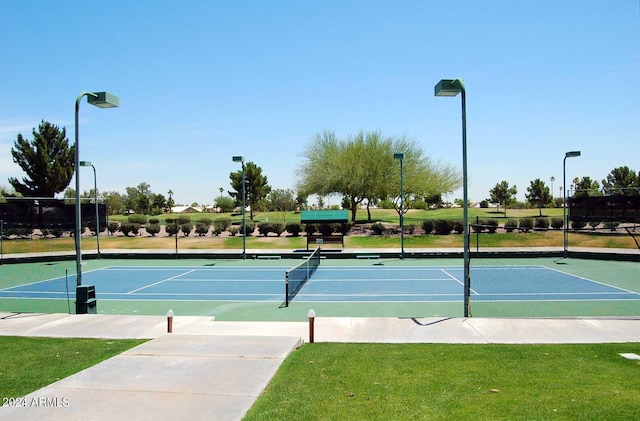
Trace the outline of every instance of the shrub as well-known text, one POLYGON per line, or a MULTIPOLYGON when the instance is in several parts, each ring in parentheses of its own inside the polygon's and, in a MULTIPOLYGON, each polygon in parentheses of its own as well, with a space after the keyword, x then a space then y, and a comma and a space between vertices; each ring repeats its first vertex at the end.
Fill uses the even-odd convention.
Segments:
POLYGON ((110 222, 108 222, 108 230, 111 235, 112 235, 117 231, 120 229, 120 225, 118 222, 112 221, 110 222))
POLYGON ((471 230, 475 233, 481 233, 485 228, 483 225, 483 221, 478 221, 478 223, 472 223, 471 226, 471 230))
POLYGON ((313 234, 318 231, 318 225, 316 224, 306 224, 306 225, 305 229, 307 234, 309 235, 313 234))
POLYGON ((59 228, 53 228, 51 229, 50 230, 50 234, 57 238, 59 238, 63 235, 64 231, 63 229, 59 228))
POLYGON ((533 228, 533 222, 532 218, 520 218, 519 223, 519 230, 523 232, 528 232, 532 230, 533 228))
POLYGON ((458 234, 462 234, 464 231, 464 226, 463 221, 457 220, 456 221, 452 221, 452 231, 458 233, 458 234))
POLYGON ((273 223, 271 229, 272 227, 272 232, 276 233, 276 234, 279 238, 281 235, 285 230, 284 224, 280 223, 273 223))
POLYGON ((414 234, 415 230, 415 225, 411 224, 404 226, 406 232, 408 232, 410 234, 414 234))
POLYGON ((239 228, 235 226, 233 226, 229 228, 229 233, 231 236, 235 236, 239 232, 239 228))
POLYGON ((219 229, 221 233, 222 232, 228 229, 231 225, 231 220, 227 218, 223 218, 213 221, 214 229, 219 229))
POLYGON ((434 229, 434 225, 433 221, 429 220, 423 220, 421 224, 422 229, 423 229, 425 234, 431 234, 434 229))
POLYGON ((138 224, 139 225, 143 225, 147 223, 147 218, 145 215, 137 214, 132 214, 128 216, 127 221, 130 223, 138 224))
POLYGON ((505 222, 504 227, 506 231, 506 232, 510 232, 514 231, 517 227, 518 223, 516 219, 509 219, 505 222))
POLYGON ((379 208, 386 209, 394 209, 394 204, 391 200, 387 199, 380 201, 380 203, 378 205, 379 208))
MULTIPOLYGON (((253 234, 256 228, 256 223, 251 222, 247 222, 245 231, 247 236, 249 236, 253 234)), ((240 225, 238 232, 241 233, 243 232, 242 225, 240 225)))
POLYGON ((319 224, 319 230, 322 236, 328 236, 332 234, 336 229, 336 225, 334 224, 319 224))
POLYGON ((191 223, 191 219, 190 216, 181 215, 183 216, 177 216, 177 224, 180 225, 189 224, 191 223))
POLYGON ((208 232, 211 226, 211 224, 207 222, 201 221, 196 223, 195 227, 195 231, 198 236, 205 236, 208 232))
POLYGON ((120 230, 125 236, 129 236, 129 233, 133 233, 135 237, 138 233, 139 229, 139 225, 134 223, 128 222, 120 224, 120 230))
POLYGON ((258 230, 259 234, 264 236, 266 237, 272 230, 272 224, 269 222, 261 222, 259 223, 258 224, 258 230))
POLYGON ((148 223, 151 224, 159 224, 160 222, 161 221, 157 218, 149 218, 148 223))
POLYGON ((189 222, 184 223, 180 224, 180 229, 185 237, 190 235, 191 232, 193 228, 193 225, 189 222))
POLYGON ((378 222, 371 225, 371 229, 374 235, 380 235, 384 232, 385 228, 383 224, 379 222, 378 222))
POLYGON ((562 229, 564 225, 563 219, 561 218, 555 217, 551 219, 551 227, 555 230, 562 229))
POLYGON ((615 221, 611 221, 609 222, 605 222, 604 225, 605 228, 610 229, 613 231, 616 230, 619 224, 620 223, 615 221))
POLYGON ((584 228, 586 225, 586 223, 582 221, 571 221, 571 228, 575 230, 578 230, 584 228))
POLYGON ((498 227, 498 221, 494 219, 487 219, 480 222, 484 225, 490 234, 491 233, 495 233, 498 227))
POLYGON ((352 225, 351 223, 347 222, 342 222, 344 223, 340 223, 339 232, 344 235, 347 235, 351 229, 352 225))
POLYGON ((153 236, 158 233, 160 232, 160 224, 158 223, 151 223, 151 222, 145 225, 145 231, 153 236))
POLYGON ((170 236, 177 235, 178 231, 178 228, 174 221, 175 220, 167 220, 167 224, 165 225, 165 229, 166 233, 170 236))
POLYGON ((436 220, 434 223, 434 227, 436 234, 443 235, 447 235, 451 233, 452 229, 452 225, 451 221, 447 220, 436 220))
POLYGON ((219 236, 222 232, 222 231, 218 226, 217 228, 214 224, 214 227, 212 231, 212 234, 216 236, 219 236))
POLYGON ((547 230, 549 227, 549 222, 548 218, 544 217, 536 217, 535 220, 534 227, 537 229, 543 230, 547 230))
POLYGON ((596 228, 600 223, 599 221, 596 222, 594 221, 590 222, 588 222, 588 226, 592 228, 594 231, 596 228))
POLYGON ((295 222, 291 222, 286 224, 286 231, 292 234, 293 237, 298 237, 300 232, 302 231, 302 227, 300 223, 295 222))

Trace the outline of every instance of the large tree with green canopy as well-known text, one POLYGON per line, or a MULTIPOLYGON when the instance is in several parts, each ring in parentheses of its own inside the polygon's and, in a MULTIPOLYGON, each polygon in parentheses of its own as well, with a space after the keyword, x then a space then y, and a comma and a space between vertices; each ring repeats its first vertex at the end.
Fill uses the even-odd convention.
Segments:
MULTIPOLYGON (((262 174, 262 168, 250 161, 245 164, 245 202, 250 208, 250 219, 253 220, 254 216, 254 210, 256 203, 265 198, 271 192, 271 188, 268 184, 267 177, 262 174)), ((230 185, 234 191, 228 191, 228 194, 235 199, 237 205, 242 205, 242 170, 234 172, 230 172, 230 185)))
POLYGON ((432 161, 415 141, 404 137, 385 136, 380 131, 366 132, 362 131, 345 139, 340 139, 331 131, 323 131, 315 135, 307 144, 302 154, 303 162, 298 169, 298 189, 308 194, 326 195, 339 194, 346 198, 351 210, 351 219, 355 222, 357 207, 366 199, 370 200, 393 198, 396 209, 400 213, 402 200, 402 209, 405 213, 416 200, 434 194, 451 192, 460 185, 460 176, 451 166, 432 161), (394 159, 394 153, 403 153, 403 176, 404 194, 400 198, 400 171, 398 161, 394 159))
POLYGON ((13 161, 19 165, 26 175, 21 181, 11 176, 8 180, 16 192, 26 197, 53 197, 57 193, 63 191, 69 184, 74 174, 74 159, 75 147, 69 145, 65 128, 60 129, 55 125, 42 120, 37 130, 32 130, 33 140, 26 139, 19 133, 11 151, 13 161))

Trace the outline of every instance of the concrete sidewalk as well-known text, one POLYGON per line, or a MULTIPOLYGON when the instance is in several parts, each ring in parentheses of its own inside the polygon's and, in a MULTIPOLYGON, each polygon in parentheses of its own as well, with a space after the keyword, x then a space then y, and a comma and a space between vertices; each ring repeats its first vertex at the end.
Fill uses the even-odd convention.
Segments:
MULTIPOLYGON (((35 314, 0 313, 0 335, 62 337, 129 338, 148 338, 152 340, 126 352, 28 395, 22 402, 24 407, 0 407, 0 419, 93 420, 131 419, 204 420, 240 420, 262 392, 284 359, 309 338, 309 322, 220 322, 208 317, 176 317, 173 322, 173 334, 167 334, 167 318, 158 316, 35 314)), ((640 318, 614 319, 532 319, 432 318, 408 319, 390 318, 315 318, 314 336, 316 342, 445 343, 579 343, 640 342, 640 318)))

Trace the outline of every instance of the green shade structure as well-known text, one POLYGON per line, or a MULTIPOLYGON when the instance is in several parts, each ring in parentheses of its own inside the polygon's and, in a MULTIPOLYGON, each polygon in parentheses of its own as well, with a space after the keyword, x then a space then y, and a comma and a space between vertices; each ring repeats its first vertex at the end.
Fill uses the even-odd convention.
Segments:
POLYGON ((464 260, 464 317, 470 317, 470 266, 469 243, 468 203, 467 148, 466 107, 466 88, 463 80, 459 78, 457 79, 442 79, 434 87, 434 96, 454 97, 461 93, 462 119, 462 144, 463 166, 463 216, 464 248, 463 252, 464 260))
POLYGON ((75 191, 75 230, 74 234, 75 238, 76 267, 77 275, 76 282, 78 287, 82 284, 82 265, 81 242, 81 217, 80 194, 80 184, 79 169, 80 165, 79 156, 79 109, 82 98, 86 96, 89 103, 100 108, 110 108, 119 106, 119 98, 116 96, 107 92, 93 92, 83 91, 78 96, 75 102, 75 191))
POLYGON ((563 220, 564 224, 563 239, 563 257, 566 258, 568 257, 568 228, 567 209, 566 186, 566 159, 568 158, 577 157, 581 156, 581 151, 570 151, 565 153, 565 156, 563 160, 563 220))
POLYGON ((240 162, 242 166, 242 222, 243 244, 243 251, 242 256, 243 260, 246 260, 246 193, 245 170, 244 156, 233 156, 232 159, 233 162, 240 162))

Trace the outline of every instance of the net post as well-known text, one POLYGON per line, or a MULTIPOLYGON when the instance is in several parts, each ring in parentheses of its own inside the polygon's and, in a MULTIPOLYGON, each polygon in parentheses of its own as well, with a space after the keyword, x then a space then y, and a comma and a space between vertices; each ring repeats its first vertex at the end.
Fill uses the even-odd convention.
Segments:
POLYGON ((289 301, 289 274, 288 270, 285 274, 285 307, 288 307, 289 301))

